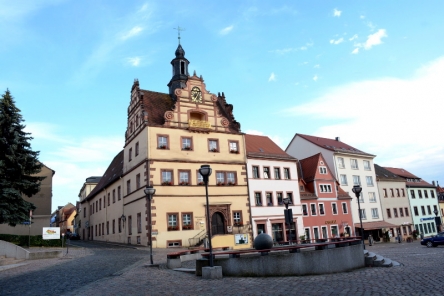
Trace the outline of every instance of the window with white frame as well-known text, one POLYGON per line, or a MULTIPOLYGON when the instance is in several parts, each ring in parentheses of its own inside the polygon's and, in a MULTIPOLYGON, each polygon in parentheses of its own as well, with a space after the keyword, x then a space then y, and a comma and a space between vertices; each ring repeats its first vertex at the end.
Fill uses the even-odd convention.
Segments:
POLYGON ((348 212, 347 203, 346 202, 342 202, 342 208, 343 214, 347 214, 348 212))
POLYGON ((170 170, 163 170, 161 174, 162 174, 162 185, 172 185, 172 176, 173 172, 170 170))
POLYGON ((265 179, 266 179, 270 178, 270 174, 269 176, 270 171, 269 167, 263 167, 263 175, 265 179))
POLYGON ((274 170, 274 178, 277 180, 281 179, 280 169, 279 167, 275 167, 274 170))
POLYGON ((360 178, 361 177, 357 175, 353 175, 353 185, 361 185, 360 178))
POLYGON ((212 152, 218 152, 219 150, 218 145, 219 147, 218 142, 218 140, 209 140, 208 143, 209 147, 209 151, 212 152))
POLYGON ((197 184, 199 185, 203 185, 204 183, 203 176, 199 173, 201 172, 197 171, 197 184))
POLYGON ((325 193, 332 192, 331 185, 325 185, 321 184, 320 187, 320 192, 325 193))
POLYGON ((182 145, 181 149, 184 150, 191 150, 192 148, 192 138, 187 137, 183 137, 182 140, 182 145))
POLYGON ((345 168, 345 165, 344 158, 340 157, 337 158, 338 167, 341 168, 345 168))
POLYGON ((167 149, 168 147, 168 137, 166 136, 158 136, 158 146, 156 146, 160 149, 167 149))
POLYGON ((327 174, 327 168, 323 166, 320 166, 319 169, 320 174, 327 174))
POLYGON ((319 211, 320 215, 325 215, 324 206, 324 204, 319 204, 319 211))
POLYGON ((236 179, 235 174, 234 172, 227 172, 226 174, 227 180, 227 184, 230 185, 234 185, 236 183, 236 179))
POLYGON ((362 203, 364 203, 364 193, 362 190, 359 197, 359 202, 362 203))
POLYGON ((312 216, 316 216, 317 214, 316 204, 310 204, 311 210, 311 214, 312 216))
POLYGON ((352 159, 350 160, 351 166, 351 168, 354 169, 358 169, 358 163, 357 159, 352 159))
POLYGON ((303 214, 304 216, 308 216, 307 204, 306 206, 306 204, 302 204, 302 208, 303 214))
POLYGON ((262 196, 260 192, 255 192, 255 200, 256 206, 262 206, 262 196))
POLYGON ((229 144, 230 153, 239 153, 238 142, 236 141, 230 141, 229 144))
POLYGON ((179 185, 189 185, 190 183, 190 172, 188 171, 179 171, 179 185))
POLYGON ((375 192, 370 192, 368 193, 369 197, 369 202, 374 203, 376 203, 376 196, 375 192))
POLYGON ((178 215, 176 214, 168 214, 168 230, 177 230, 178 226, 178 215))
POLYGON ((252 166, 253 177, 254 179, 258 179, 259 177, 259 167, 257 166, 252 166))
POLYGON ((341 185, 348 185, 347 178, 348 177, 344 174, 341 174, 340 177, 341 185))
POLYGON ((338 214, 337 205, 336 203, 332 203, 332 211, 333 215, 337 215, 338 214))
POLYGON ((368 161, 364 160, 363 162, 364 166, 364 170, 370 171, 371 169, 370 165, 370 161, 368 161))
POLYGON ((242 220, 241 213, 240 211, 233 211, 233 219, 234 225, 240 225, 242 224, 242 220))
POLYGON ((225 173, 223 172, 217 172, 216 175, 216 184, 223 185, 221 184, 225 184, 225 173))
POLYGON ((372 208, 371 211, 373 220, 374 219, 379 218, 379 216, 378 209, 376 208, 372 208))
POLYGON ((366 176, 366 180, 367 186, 374 186, 373 181, 373 180, 372 176, 366 176))
POLYGON ((366 220, 366 214, 365 209, 361 209, 360 212, 360 217, 364 220, 366 220))
POLYGON ((289 180, 290 178, 290 169, 288 168, 284 168, 284 179, 289 180))

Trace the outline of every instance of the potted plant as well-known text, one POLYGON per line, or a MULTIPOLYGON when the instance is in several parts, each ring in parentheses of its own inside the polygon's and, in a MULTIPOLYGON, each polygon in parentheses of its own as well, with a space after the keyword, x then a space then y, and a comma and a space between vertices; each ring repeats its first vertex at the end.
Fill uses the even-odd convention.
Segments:
POLYGON ((192 226, 190 225, 185 225, 181 228, 184 230, 188 230, 192 229, 192 226))
POLYGON ((198 182, 198 185, 202 185, 201 186, 205 184, 202 180, 201 182, 198 182))
POLYGON ((168 147, 165 145, 159 145, 159 147, 157 148, 161 149, 165 149, 168 147))
POLYGON ((189 183, 185 181, 183 181, 179 183, 179 185, 184 186, 185 186, 189 185, 189 183))
POLYGON ((219 182, 218 181, 217 186, 223 186, 226 184, 223 182, 219 182))
POLYGON ((166 181, 162 182, 162 185, 165 186, 171 186, 172 184, 172 182, 170 181, 166 181))
POLYGON ((218 152, 218 149, 216 148, 211 148, 210 151, 213 152, 218 152))
POLYGON ((188 150, 188 151, 192 150, 190 146, 186 146, 181 149, 183 150, 188 150))
POLYGON ((226 185, 233 186, 237 184, 234 182, 228 182, 228 184, 226 185))
POLYGON ((177 230, 177 226, 168 226, 168 231, 172 231, 177 230))
POLYGON ((231 149, 230 152, 230 153, 239 154, 239 151, 235 149, 231 149))

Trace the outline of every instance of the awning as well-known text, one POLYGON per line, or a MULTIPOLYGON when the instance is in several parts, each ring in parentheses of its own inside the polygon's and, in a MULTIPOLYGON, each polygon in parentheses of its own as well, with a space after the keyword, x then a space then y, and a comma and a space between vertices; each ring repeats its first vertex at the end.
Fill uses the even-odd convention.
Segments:
MULTIPOLYGON (((364 230, 369 230, 387 228, 395 228, 399 226, 383 221, 377 221, 375 222, 364 222, 362 223, 364 230)), ((355 228, 361 228, 360 223, 356 223, 354 224, 355 228)))

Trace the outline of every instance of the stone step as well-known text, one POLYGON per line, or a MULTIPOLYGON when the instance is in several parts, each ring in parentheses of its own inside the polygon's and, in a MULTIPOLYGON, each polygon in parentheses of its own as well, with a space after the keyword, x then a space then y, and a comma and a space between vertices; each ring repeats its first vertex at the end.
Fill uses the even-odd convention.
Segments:
POLYGON ((393 261, 391 259, 385 258, 384 259, 384 263, 380 266, 383 267, 392 267, 393 265, 393 261))
POLYGON ((373 266, 376 267, 380 267, 384 264, 385 260, 385 258, 379 255, 376 255, 376 257, 373 261, 373 266))

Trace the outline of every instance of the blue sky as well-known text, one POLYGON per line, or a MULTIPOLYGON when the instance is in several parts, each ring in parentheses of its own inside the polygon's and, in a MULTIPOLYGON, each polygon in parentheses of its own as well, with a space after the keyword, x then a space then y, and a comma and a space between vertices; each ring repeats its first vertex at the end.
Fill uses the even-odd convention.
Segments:
POLYGON ((428 181, 439 180, 443 185, 444 157, 441 123, 444 89, 444 57, 442 37, 444 2, 390 1, 163 1, 75 1, 53 0, 31 1, 0 1, 0 89, 2 93, 9 87, 33 137, 32 148, 40 151, 40 160, 54 170, 53 209, 68 202, 74 203, 85 179, 90 176, 102 175, 113 157, 123 148, 130 89, 135 78, 139 79, 141 88, 161 92, 168 92, 167 85, 171 77, 171 62, 177 45, 177 26, 184 27, 181 42, 190 63, 189 69, 204 77, 207 89, 214 93, 224 92, 228 102, 234 105, 234 116, 240 123, 243 132, 267 135, 285 149, 296 132, 332 138, 339 136, 347 144, 376 155, 375 163, 383 166, 402 167, 428 181))

